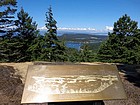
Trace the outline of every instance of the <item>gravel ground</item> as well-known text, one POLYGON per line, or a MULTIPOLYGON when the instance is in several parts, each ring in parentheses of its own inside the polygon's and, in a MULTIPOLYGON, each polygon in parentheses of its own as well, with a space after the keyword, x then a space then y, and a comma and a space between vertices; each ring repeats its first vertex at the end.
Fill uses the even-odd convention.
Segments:
MULTIPOLYGON (((26 63, 0 63, 0 105, 20 105, 24 85, 25 79, 25 77, 27 70, 28 65, 32 65, 34 63, 28 62, 26 63)), ((125 100, 112 100, 101 102, 103 103, 99 105, 140 105, 140 76, 135 69, 136 69, 133 65, 129 66, 130 65, 119 65, 117 66, 120 71, 120 76, 122 80, 124 86, 125 92, 126 90, 127 99, 125 100)), ((91 105, 93 105, 94 104, 92 102, 81 102, 79 103, 60 103, 56 105, 91 105)), ((52 102, 50 105, 55 105, 52 102)), ((43 105, 47 105, 45 104, 40 104, 43 105)), ((95 104, 94 105, 98 105, 99 104, 95 104)), ((32 103, 31 105, 33 105, 32 103)))

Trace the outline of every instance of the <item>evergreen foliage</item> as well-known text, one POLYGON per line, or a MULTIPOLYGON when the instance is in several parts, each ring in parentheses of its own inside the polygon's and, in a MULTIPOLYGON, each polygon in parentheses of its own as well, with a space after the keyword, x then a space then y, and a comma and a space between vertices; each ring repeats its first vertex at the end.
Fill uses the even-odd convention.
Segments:
POLYGON ((0 11, 0 32, 2 36, 6 36, 9 37, 12 35, 8 33, 14 32, 13 31, 12 27, 15 26, 15 23, 13 19, 14 17, 14 15, 17 9, 16 8, 16 2, 17 4, 16 0, 1 0, 0 3, 0 8, 3 8, 3 11, 0 11))
POLYGON ((19 53, 17 50, 19 48, 17 47, 18 43, 16 42, 17 38, 15 38, 15 26, 14 15, 16 11, 16 4, 17 4, 16 0, 1 0, 0 3, 0 8, 3 8, 3 11, 0 11, 0 61, 5 62, 14 62, 17 57, 18 57, 19 53))
POLYGON ((96 54, 93 49, 90 49, 91 45, 87 44, 83 44, 85 45, 81 46, 80 50, 78 50, 74 48, 67 48, 66 52, 67 56, 67 61, 70 62, 95 62, 96 60, 96 54))
POLYGON ((16 0, 1 0, 0 3, 0 7, 4 11, 0 11, 0 62, 13 62, 38 61, 57 61, 80 62, 93 62, 99 60, 97 61, 106 62, 115 62, 120 63, 135 64, 139 64, 140 62, 140 29, 138 29, 137 22, 132 20, 131 19, 130 17, 125 14, 124 16, 120 17, 118 21, 114 23, 113 33, 108 33, 108 39, 104 42, 100 45, 100 44, 101 43, 91 44, 93 43, 87 44, 83 44, 83 46, 81 46, 80 50, 78 50, 71 48, 67 48, 65 45, 64 41, 60 41, 57 36, 57 27, 56 25, 57 23, 53 17, 52 8, 50 7, 46 13, 46 24, 47 31, 44 36, 41 36, 38 31, 36 22, 33 22, 33 18, 28 15, 27 11, 26 13, 22 7, 21 10, 17 15, 18 20, 15 20, 14 15, 16 11, 16 4, 17 4, 16 0), (97 53, 97 51, 98 47, 99 49, 97 53))
POLYGON ((139 64, 140 60, 138 55, 139 55, 140 51, 139 53, 140 48, 139 50, 140 42, 139 44, 140 39, 138 38, 139 34, 138 29, 137 22, 133 21, 130 17, 125 14, 125 15, 120 18, 119 19, 118 21, 114 23, 113 33, 109 33, 109 37, 108 40, 101 45, 99 50, 98 53, 98 58, 100 61, 107 62, 116 62, 120 63, 135 64, 139 64))
POLYGON ((37 27, 37 25, 35 21, 34 23, 32 19, 27 12, 26 13, 22 7, 21 10, 17 15, 18 19, 16 22, 17 30, 17 37, 19 38, 20 46, 19 50, 20 52, 20 56, 18 60, 18 61, 22 62, 21 61, 23 62, 24 61, 30 61, 32 57, 32 51, 30 47, 32 47, 34 41, 38 34, 37 27))
POLYGON ((47 29, 47 33, 46 31, 44 38, 43 39, 43 46, 41 58, 44 60, 49 61, 64 61, 65 59, 65 48, 64 43, 62 43, 59 39, 58 41, 57 34, 57 28, 56 24, 57 22, 55 21, 53 17, 52 9, 51 6, 48 10, 48 12, 46 12, 46 24, 45 24, 47 29))
POLYGON ((43 36, 39 35, 34 39, 34 40, 32 44, 33 45, 29 47, 29 51, 31 51, 31 61, 40 61, 44 59, 42 58, 41 57, 43 53, 42 51, 43 47, 43 36))
POLYGON ((82 62, 93 62, 95 59, 95 55, 93 51, 94 50, 90 50, 90 46, 88 44, 84 44, 81 48, 81 50, 79 52, 79 61, 82 62))
POLYGON ((66 51, 67 57, 67 61, 70 62, 78 62, 79 60, 79 51, 77 49, 73 48, 67 48, 66 51))

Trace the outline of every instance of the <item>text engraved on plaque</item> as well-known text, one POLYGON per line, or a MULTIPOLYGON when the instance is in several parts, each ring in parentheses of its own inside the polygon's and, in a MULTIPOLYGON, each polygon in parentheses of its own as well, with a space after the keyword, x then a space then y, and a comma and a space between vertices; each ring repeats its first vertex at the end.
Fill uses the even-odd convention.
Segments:
POLYGON ((126 97, 122 84, 119 77, 117 69, 115 65, 31 65, 33 66, 29 66, 25 85, 22 98, 22 103, 34 103, 55 102, 76 101, 101 100, 116 99, 125 99, 126 97))
POLYGON ((74 75, 76 76, 71 76, 57 77, 53 77, 49 78, 45 77, 41 77, 33 76, 32 78, 34 82, 34 83, 28 86, 28 90, 31 91, 38 93, 40 93, 46 91, 48 95, 49 94, 70 94, 79 93, 77 94, 84 93, 97 93, 103 91, 107 88, 114 84, 116 83, 114 82, 118 82, 118 80, 117 76, 109 75, 104 75, 106 76, 100 75, 92 75, 82 76, 74 75))

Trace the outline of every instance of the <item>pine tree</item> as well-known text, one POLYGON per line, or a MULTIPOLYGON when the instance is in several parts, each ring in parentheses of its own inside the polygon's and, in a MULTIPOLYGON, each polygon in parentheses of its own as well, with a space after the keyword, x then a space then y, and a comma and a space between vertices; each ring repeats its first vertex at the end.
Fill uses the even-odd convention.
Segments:
POLYGON ((29 47, 29 52, 30 50, 32 52, 31 56, 31 60, 34 61, 40 61, 45 59, 43 57, 42 59, 43 52, 42 51, 44 42, 43 41, 43 36, 39 35, 34 39, 32 46, 29 47))
POLYGON ((29 47, 32 47, 34 41, 37 36, 38 32, 37 27, 37 25, 35 21, 34 23, 32 19, 27 12, 26 13, 22 7, 21 10, 17 15, 18 19, 16 22, 17 30, 17 35, 19 39, 20 45, 20 50, 19 48, 20 52, 20 56, 18 60, 18 61, 22 62, 20 61, 30 61, 32 56, 32 51, 30 50, 31 48, 29 47))
POLYGON ((79 60, 79 51, 77 49, 73 48, 66 48, 67 60, 69 62, 78 62, 79 60))
POLYGON ((99 50, 97 56, 98 54, 98 57, 99 61, 106 62, 122 62, 123 61, 122 54, 123 51, 121 46, 118 42, 118 36, 117 38, 116 34, 109 34, 108 40, 102 43, 99 50))
POLYGON ((56 23, 58 23, 54 20, 52 10, 51 6, 48 10, 48 12, 46 12, 46 24, 45 24, 47 29, 47 33, 45 33, 44 39, 43 50, 42 59, 49 61, 64 61, 65 57, 65 53, 63 52, 65 52, 65 48, 64 43, 62 43, 59 39, 58 41, 57 34, 57 28, 56 23))
POLYGON ((127 54, 130 56, 127 56, 127 60, 131 63, 129 64, 140 64, 140 29, 138 29, 136 33, 137 34, 135 34, 132 36, 128 37, 128 41, 126 45, 128 49, 128 50, 127 54))
POLYGON ((18 39, 14 38, 15 36, 15 26, 14 15, 16 11, 16 4, 17 4, 16 0, 1 0, 0 3, 0 8, 3 8, 3 11, 0 12, 0 61, 5 62, 11 62, 15 61, 15 60, 19 53, 20 52, 16 51, 17 46, 15 45, 19 44, 14 41, 18 39))
POLYGON ((82 62, 92 62, 94 59, 94 55, 93 50, 90 50, 90 46, 87 44, 83 44, 85 45, 81 46, 81 48, 79 52, 79 61, 82 62))
POLYGON ((114 23, 113 33, 110 33, 109 36, 108 40, 106 42, 102 44, 98 52, 98 56, 99 60, 107 62, 115 62, 126 63, 131 64, 138 63, 137 56, 136 58, 137 53, 135 52, 138 44, 139 43, 135 41, 139 39, 135 36, 138 34, 138 29, 137 22, 133 21, 130 17, 125 14, 125 15, 120 18, 119 19, 118 21, 114 23))
POLYGON ((1 0, 0 3, 0 8, 4 8, 4 10, 0 12, 0 34, 4 37, 10 37, 13 35, 9 33, 12 33, 13 31, 12 27, 16 26, 15 25, 15 23, 13 19, 14 17, 14 15, 17 9, 16 8, 16 4, 17 4, 16 0, 1 0))

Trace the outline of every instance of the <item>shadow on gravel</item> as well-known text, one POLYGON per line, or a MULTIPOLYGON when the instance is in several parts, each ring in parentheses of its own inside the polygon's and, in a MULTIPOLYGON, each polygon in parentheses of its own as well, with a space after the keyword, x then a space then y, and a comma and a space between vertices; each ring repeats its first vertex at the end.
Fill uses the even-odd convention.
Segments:
POLYGON ((140 87, 140 65, 117 65, 118 70, 126 74, 125 75, 124 77, 127 79, 125 80, 127 80, 132 83, 133 83, 134 86, 140 87))
POLYGON ((15 69, 11 66, 0 65, 0 105, 20 105, 22 94, 23 88, 23 84, 21 78, 22 78, 21 75, 18 74, 16 69, 15 69))

